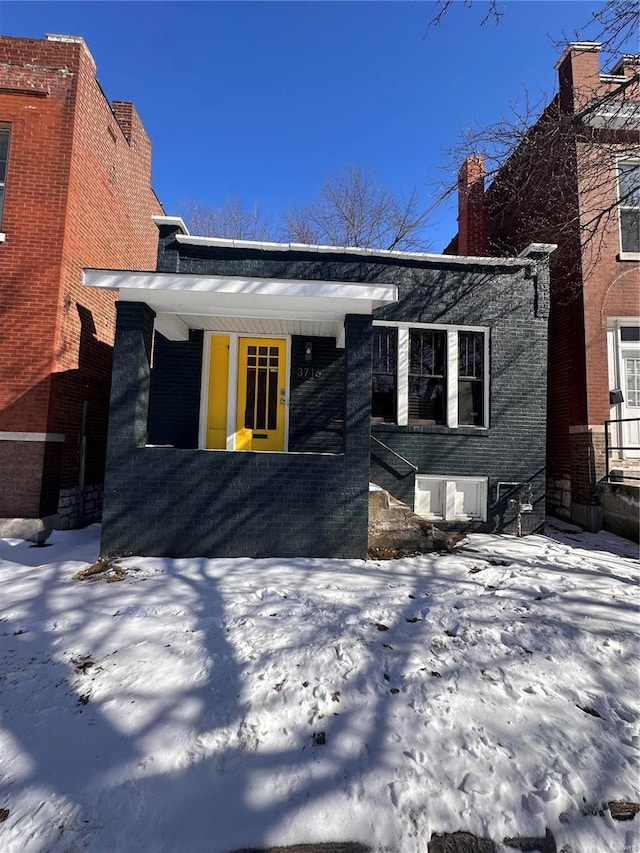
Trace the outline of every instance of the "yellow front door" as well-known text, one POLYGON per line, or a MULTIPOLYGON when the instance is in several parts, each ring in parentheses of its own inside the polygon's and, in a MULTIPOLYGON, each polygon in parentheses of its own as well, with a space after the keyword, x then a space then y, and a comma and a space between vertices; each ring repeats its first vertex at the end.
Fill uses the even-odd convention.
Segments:
POLYGON ((286 391, 286 341, 279 339, 255 338, 240 337, 238 341, 238 375, 235 450, 283 451, 285 435, 286 391))

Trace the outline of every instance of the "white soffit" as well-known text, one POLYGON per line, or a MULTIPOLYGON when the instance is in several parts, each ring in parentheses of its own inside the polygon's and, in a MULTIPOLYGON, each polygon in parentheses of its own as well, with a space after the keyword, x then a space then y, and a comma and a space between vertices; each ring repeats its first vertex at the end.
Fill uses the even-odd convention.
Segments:
POLYGON ((332 323, 343 320, 346 314, 371 314, 374 309, 397 300, 397 287, 391 284, 248 278, 235 276, 189 275, 169 273, 116 271, 86 269, 83 273, 83 284, 93 287, 118 290, 123 301, 144 302, 158 314, 179 315, 185 323, 189 316, 209 316, 317 321, 332 323))

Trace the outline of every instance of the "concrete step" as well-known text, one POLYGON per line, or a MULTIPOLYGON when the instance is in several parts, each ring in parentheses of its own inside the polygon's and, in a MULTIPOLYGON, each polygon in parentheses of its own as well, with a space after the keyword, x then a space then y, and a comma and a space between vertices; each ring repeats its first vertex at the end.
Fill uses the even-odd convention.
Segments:
POLYGON ((375 487, 369 493, 369 536, 368 545, 370 557, 376 558, 385 557, 396 557, 410 554, 430 552, 436 550, 453 550, 464 535, 457 533, 447 533, 438 529, 430 522, 417 515, 404 503, 380 487, 375 487))

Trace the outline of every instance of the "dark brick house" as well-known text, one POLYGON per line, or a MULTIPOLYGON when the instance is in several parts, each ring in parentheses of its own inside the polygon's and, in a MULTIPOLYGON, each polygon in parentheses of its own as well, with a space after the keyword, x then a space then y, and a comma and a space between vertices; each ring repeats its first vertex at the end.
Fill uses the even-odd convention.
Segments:
POLYGON ((607 74, 600 69, 599 43, 571 43, 558 60, 558 92, 508 161, 495 173, 486 191, 483 160, 469 156, 460 171, 458 233, 446 251, 456 255, 516 255, 533 240, 558 244, 550 262, 550 295, 547 463, 548 511, 595 531, 604 526, 637 539, 639 496, 631 481, 618 486, 606 481, 605 421, 617 421, 608 426, 610 444, 620 449, 609 453, 611 465, 625 474, 640 474, 640 56, 624 55, 607 74))
POLYGON ((467 258, 370 250, 227 240, 190 236, 179 218, 156 218, 160 232, 157 268, 152 273, 85 269, 84 283, 92 288, 119 289, 101 551, 106 555, 366 557, 369 482, 383 487, 440 527, 515 532, 519 504, 528 507, 521 519, 525 530, 537 530, 543 522, 548 294, 548 257, 553 246, 535 245, 517 259, 467 258))
POLYGON ((151 216, 163 211, 150 186, 151 144, 131 102, 108 102, 96 77, 96 66, 82 38, 50 35, 44 40, 0 37, 0 535, 42 539, 53 526, 72 527, 100 519, 116 294, 81 288, 83 266, 120 266, 147 269, 155 263, 158 233, 151 216))

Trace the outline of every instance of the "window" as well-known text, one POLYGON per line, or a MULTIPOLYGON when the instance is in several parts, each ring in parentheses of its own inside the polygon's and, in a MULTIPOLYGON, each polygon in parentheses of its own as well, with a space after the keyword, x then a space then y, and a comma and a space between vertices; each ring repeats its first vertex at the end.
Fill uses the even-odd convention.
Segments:
POLYGON ((396 383, 397 361, 397 329, 381 327, 374 329, 372 359, 372 419, 383 422, 395 422, 396 416, 396 383))
POLYGON ((445 332, 425 329, 409 329, 409 392, 408 401, 409 423, 445 424, 445 409, 446 387, 445 383, 446 337, 445 332))
POLYGON ((454 476, 440 477, 417 474, 415 480, 415 514, 432 521, 487 521, 487 478, 479 477, 458 477, 454 476))
POLYGON ((488 330, 443 326, 412 325, 400 323, 387 324, 374 321, 372 371, 372 419, 376 422, 407 424, 486 427, 488 423, 488 389, 486 379, 488 367, 488 330))
POLYGON ((9 144, 9 128, 5 125, 0 124, 0 225, 2 221, 2 217, 5 189, 9 144))
POLYGON ((620 221, 620 237, 621 253, 640 253, 640 163, 624 162, 619 164, 618 181, 620 221))

